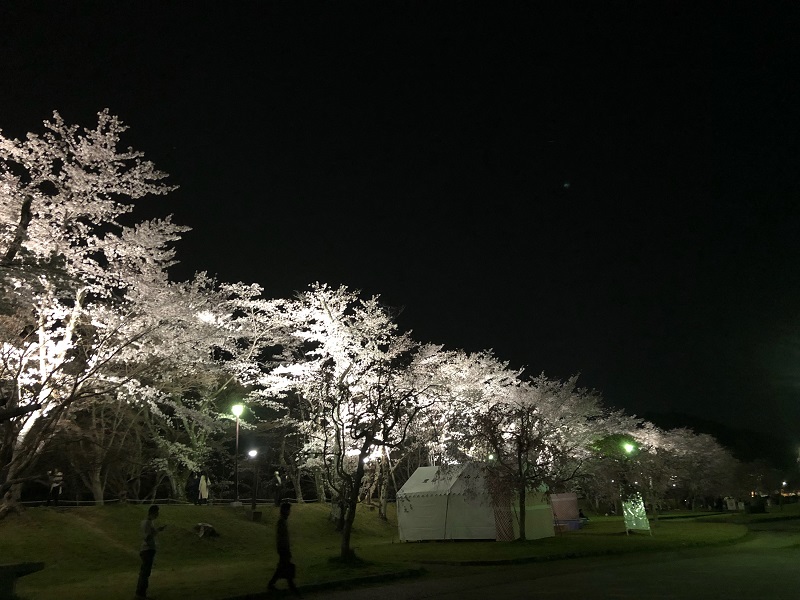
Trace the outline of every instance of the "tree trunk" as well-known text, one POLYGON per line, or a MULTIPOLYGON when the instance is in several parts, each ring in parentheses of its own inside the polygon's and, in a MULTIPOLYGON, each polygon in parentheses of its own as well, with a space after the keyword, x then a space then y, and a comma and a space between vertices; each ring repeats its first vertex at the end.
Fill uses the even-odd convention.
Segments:
POLYGON ((104 505, 104 487, 100 471, 99 469, 94 469, 91 474, 90 487, 95 504, 99 506, 104 505))
POLYGON ((293 486, 295 491, 296 503, 304 503, 304 499, 302 489, 300 482, 300 474, 299 469, 292 478, 293 486))
POLYGON ((279 462, 292 481, 292 486, 294 490, 296 501, 303 504, 304 500, 300 483, 300 470, 286 460, 286 437, 284 437, 281 444, 279 456, 279 462))
POLYGON ((18 502, 21 492, 21 484, 17 483, 12 485, 10 489, 4 494, 2 500, 0 500, 0 521, 4 519, 9 514, 13 512, 20 513, 21 509, 18 502))
POLYGON ((158 490, 162 483, 165 478, 165 474, 159 474, 156 482, 151 490, 145 498, 145 500, 150 497, 151 501, 155 501, 157 496, 158 490))
POLYGON ((389 476, 389 467, 388 460, 386 456, 386 451, 384 446, 381 458, 381 481, 380 494, 379 511, 378 516, 383 520, 388 520, 387 512, 388 500, 389 476))
POLYGON ((325 485, 322 473, 320 469, 314 469, 314 477, 317 493, 317 500, 320 502, 325 502, 326 500, 325 485))
POLYGON ((375 468, 371 481, 367 487, 366 498, 366 505, 372 505, 372 501, 376 490, 381 480, 382 473, 381 470, 381 463, 378 463, 375 468))
POLYGON ((526 541, 526 490, 527 482, 525 476, 525 465, 524 454, 520 440, 518 437, 516 441, 517 461, 517 468, 519 476, 519 485, 518 489, 519 499, 519 513, 520 541, 526 541))
POLYGON ((329 518, 334 524, 334 531, 341 533, 343 526, 343 508, 342 503, 339 499, 338 494, 333 492, 331 498, 329 518))
POLYGON ((342 531, 340 559, 345 560, 350 560, 353 556, 353 552, 350 547, 350 543, 353 523, 355 518, 361 482, 364 474, 364 459, 367 454, 367 450, 363 449, 359 456, 358 464, 354 475, 350 492, 345 508, 342 531))
POLYGON ((186 484, 188 480, 188 473, 182 475, 177 468, 170 468, 167 473, 167 478, 170 484, 171 498, 181 500, 186 500, 186 484))

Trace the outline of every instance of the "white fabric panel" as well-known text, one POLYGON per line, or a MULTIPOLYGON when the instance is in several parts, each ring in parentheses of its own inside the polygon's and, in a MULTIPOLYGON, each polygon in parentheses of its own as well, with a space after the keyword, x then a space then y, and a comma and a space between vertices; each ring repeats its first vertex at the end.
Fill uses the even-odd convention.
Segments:
POLYGON ((550 500, 554 519, 558 521, 570 521, 579 519, 579 514, 577 494, 573 493, 566 493, 562 494, 550 494, 550 500))
POLYGON ((487 493, 483 498, 469 497, 462 495, 452 494, 448 497, 449 503, 447 513, 447 519, 445 535, 445 539, 496 539, 496 531, 494 513, 487 493))
POLYGON ((462 469, 449 469, 444 472, 448 475, 444 476, 439 474, 439 467, 433 466, 429 467, 419 467, 406 482, 398 493, 398 495, 428 494, 448 494, 452 483, 462 469))
MULTIPOLYGON (((474 464, 461 465, 457 472, 447 474, 451 478, 450 493, 460 495, 464 494, 469 497, 482 497, 488 494, 485 478, 483 476, 479 467, 474 464)), ((450 466, 445 472, 452 471, 450 466)))
POLYGON ((442 539, 496 539, 496 529, 492 504, 484 481, 480 474, 480 465, 455 465, 447 468, 431 467, 419 467, 397 493, 398 521, 399 536, 402 541, 442 539))
MULTIPOLYGON (((532 540, 555 536, 555 531, 553 521, 553 513, 549 504, 528 504, 526 507, 526 540, 532 540)), ((513 513, 513 521, 515 538, 519 538, 519 508, 518 503, 512 505, 513 513)))
POLYGON ((421 495, 415 495, 411 497, 405 496, 397 498, 397 510, 399 534, 401 541, 411 541, 444 539, 447 503, 447 496, 421 495))

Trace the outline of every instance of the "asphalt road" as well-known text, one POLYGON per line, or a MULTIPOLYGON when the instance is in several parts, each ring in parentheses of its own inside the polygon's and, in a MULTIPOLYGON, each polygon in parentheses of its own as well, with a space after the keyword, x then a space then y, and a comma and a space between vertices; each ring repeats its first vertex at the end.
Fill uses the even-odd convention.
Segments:
POLYGON ((305 598, 324 598, 332 600, 401 600, 424 599, 450 600, 521 599, 656 599, 707 600, 711 599, 738 600, 800 598, 800 521, 784 521, 752 527, 754 534, 744 542, 731 546, 649 554, 559 561, 526 565, 476 568, 442 567, 421 578, 365 588, 304 594, 305 598))

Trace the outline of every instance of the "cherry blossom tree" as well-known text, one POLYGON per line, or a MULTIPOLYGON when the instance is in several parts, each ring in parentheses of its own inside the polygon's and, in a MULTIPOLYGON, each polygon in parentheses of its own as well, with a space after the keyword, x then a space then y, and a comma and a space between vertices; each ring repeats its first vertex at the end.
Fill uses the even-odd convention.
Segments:
POLYGON ((381 448, 394 448, 402 445, 414 420, 430 401, 427 394, 432 384, 427 368, 436 355, 436 347, 421 346, 406 333, 400 333, 390 313, 376 297, 364 298, 356 291, 316 284, 300 295, 287 314, 293 319, 292 334, 300 343, 303 360, 279 366, 261 380, 262 387, 272 395, 291 388, 306 401, 304 435, 308 436, 307 455, 322 471, 340 511, 338 519, 342 534, 341 557, 348 560, 352 555, 350 541, 366 462, 381 455, 381 448))
POLYGON ((724 496, 735 490, 734 478, 737 468, 737 462, 729 451, 725 448, 711 435, 691 432, 690 430, 681 430, 681 444, 678 450, 678 484, 688 492, 693 511, 704 498, 724 496))
POLYGON ((469 353, 459 350, 442 352, 435 373, 437 384, 432 390, 435 394, 434 400, 415 425, 414 439, 425 446, 431 464, 445 464, 464 461, 485 460, 489 450, 473 433, 473 417, 486 412, 501 398, 520 385, 521 370, 511 370, 507 361, 500 360, 490 351, 469 353))
POLYGON ((577 387, 577 375, 565 381, 551 380, 543 374, 534 379, 506 389, 506 393, 496 399, 487 410, 475 412, 467 416, 470 425, 469 430, 476 444, 483 445, 489 457, 490 472, 494 480, 493 487, 515 491, 519 503, 520 535, 525 540, 526 495, 528 491, 545 485, 549 488, 561 486, 578 476, 589 453, 589 445, 605 431, 608 413, 603 406, 598 393, 577 387))
POLYGON ((64 421, 73 402, 92 397, 103 398, 137 375, 144 364, 142 357, 158 351, 153 336, 168 319, 162 318, 168 291, 166 269, 175 261, 172 245, 187 228, 173 224, 170 219, 135 222, 132 200, 168 193, 173 188, 161 182, 165 176, 133 149, 117 149, 126 126, 104 110, 93 130, 69 125, 56 113, 43 134, 30 134, 23 141, 0 137, 0 358, 1 404, 5 417, 0 426, 0 488, 5 489, 26 479, 44 444, 64 421))

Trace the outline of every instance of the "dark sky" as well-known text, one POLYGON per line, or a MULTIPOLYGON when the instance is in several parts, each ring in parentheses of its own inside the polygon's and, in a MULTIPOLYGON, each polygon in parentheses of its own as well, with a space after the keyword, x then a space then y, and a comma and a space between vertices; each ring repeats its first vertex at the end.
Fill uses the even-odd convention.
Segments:
POLYGON ((175 215, 176 221, 194 227, 179 247, 178 279, 204 269, 226 281, 259 282, 270 296, 285 296, 314 282, 340 283, 381 295, 419 339, 472 350, 490 348, 516 366, 562 378, 581 371, 583 385, 601 390, 608 404, 636 413, 680 411, 741 427, 769 430, 800 440, 800 243, 800 116, 800 12, 794 3, 754 3, 746 10, 716 3, 589 3, 544 10, 539 2, 241 2, 227 9, 215 3, 18 3, 0 8, 0 129, 21 137, 57 109, 69 122, 92 125, 96 111, 107 107, 132 127, 126 140, 167 172, 181 190, 149 204, 143 216, 175 215))

